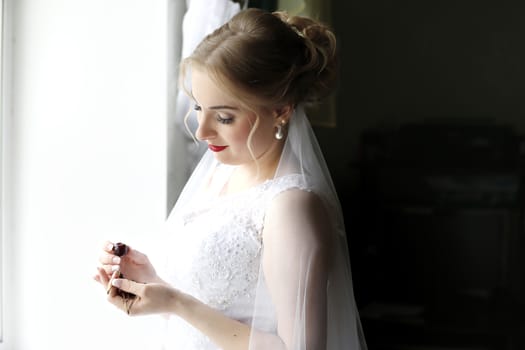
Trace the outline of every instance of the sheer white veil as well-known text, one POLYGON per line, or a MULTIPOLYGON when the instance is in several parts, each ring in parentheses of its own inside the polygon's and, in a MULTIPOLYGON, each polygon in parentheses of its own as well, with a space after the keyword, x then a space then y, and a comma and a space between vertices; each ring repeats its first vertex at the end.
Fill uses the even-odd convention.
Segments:
MULTIPOLYGON (((306 187, 318 195, 324 203, 327 215, 325 228, 326 240, 332 242, 330 268, 325 279, 327 285, 319 285, 315 287, 321 289, 326 288, 326 333, 320 332, 326 335, 326 349, 335 350, 366 350, 366 345, 354 297, 347 240, 342 211, 338 197, 320 147, 302 106, 298 106, 290 119, 287 137, 275 177, 277 178, 291 174, 300 174, 306 187)), ((307 328, 305 315, 309 313, 310 305, 306 301, 306 290, 297 290, 296 310, 292 350, 312 349, 305 344, 309 335, 305 333, 307 328)), ((253 329, 265 329, 264 323, 272 306, 268 304, 269 299, 264 277, 264 272, 261 266, 252 325, 253 329)), ((312 257, 307 252, 304 261, 304 265, 297 276, 300 281, 299 288, 305 288, 309 280, 319 280, 311 268, 312 257)), ((250 349, 270 349, 270 344, 274 350, 276 345, 265 342, 264 337, 258 337, 256 332, 252 332, 252 338, 250 344, 250 349)), ((316 247, 288 247, 292 250, 297 248, 315 255, 316 247)))

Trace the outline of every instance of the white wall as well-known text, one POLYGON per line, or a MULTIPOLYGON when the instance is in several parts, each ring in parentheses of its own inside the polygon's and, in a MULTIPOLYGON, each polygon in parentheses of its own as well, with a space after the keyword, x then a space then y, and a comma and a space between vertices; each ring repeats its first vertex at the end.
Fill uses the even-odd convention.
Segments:
POLYGON ((0 350, 89 349, 155 349, 148 343, 154 339, 149 318, 128 318, 106 302, 104 290, 92 280, 97 264, 100 243, 106 238, 136 243, 158 228, 165 216, 166 192, 166 60, 166 0, 17 0, 9 2, 12 17, 11 68, 12 77, 11 112, 6 116, 6 211, 4 259, 6 263, 4 337, 0 350))

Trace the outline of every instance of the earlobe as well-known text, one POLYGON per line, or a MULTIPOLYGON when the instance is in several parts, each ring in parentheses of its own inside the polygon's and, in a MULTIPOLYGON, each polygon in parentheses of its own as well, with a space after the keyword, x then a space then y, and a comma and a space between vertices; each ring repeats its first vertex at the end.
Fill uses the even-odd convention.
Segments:
POLYGON ((275 109, 274 111, 274 115, 275 119, 278 119, 285 124, 287 123, 293 111, 293 106, 288 104, 275 109))

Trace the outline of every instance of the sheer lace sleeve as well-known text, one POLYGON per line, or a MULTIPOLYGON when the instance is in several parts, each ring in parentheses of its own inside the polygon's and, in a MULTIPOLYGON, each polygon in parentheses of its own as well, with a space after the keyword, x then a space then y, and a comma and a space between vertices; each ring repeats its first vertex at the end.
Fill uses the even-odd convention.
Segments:
POLYGON ((326 215, 318 197, 310 192, 298 190, 289 190, 278 196, 273 202, 267 213, 263 237, 265 247, 262 265, 270 296, 275 306, 277 322, 277 333, 288 349, 298 348, 317 349, 326 348, 326 290, 329 260, 330 229, 326 229, 323 219, 326 215))

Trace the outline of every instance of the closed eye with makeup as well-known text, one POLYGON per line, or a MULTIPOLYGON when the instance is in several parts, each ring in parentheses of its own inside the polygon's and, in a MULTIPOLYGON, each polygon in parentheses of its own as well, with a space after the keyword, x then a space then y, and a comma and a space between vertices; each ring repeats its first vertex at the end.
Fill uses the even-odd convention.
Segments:
MULTIPOLYGON (((214 106, 216 107, 212 107, 209 109, 215 112, 215 117, 217 121, 223 124, 231 124, 234 120, 234 116, 230 114, 222 112, 221 110, 223 109, 227 109, 231 110, 237 108, 226 106, 214 106)), ((198 112, 202 112, 202 108, 199 104, 195 103, 194 106, 194 110, 198 112)))

